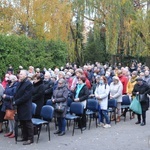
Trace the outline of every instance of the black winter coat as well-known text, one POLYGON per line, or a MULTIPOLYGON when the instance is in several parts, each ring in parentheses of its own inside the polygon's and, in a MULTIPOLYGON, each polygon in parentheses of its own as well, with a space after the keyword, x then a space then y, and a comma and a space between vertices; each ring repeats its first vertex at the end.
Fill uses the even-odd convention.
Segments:
POLYGON ((51 99, 51 98, 53 94, 53 90, 54 82, 51 80, 46 81, 42 82, 44 83, 45 93, 44 92, 45 96, 44 97, 45 101, 49 99, 51 99))
POLYGON ((17 112, 19 121, 20 120, 30 120, 32 117, 32 88, 33 88, 32 84, 29 80, 25 79, 24 81, 18 83, 18 85, 16 89, 16 92, 14 96, 14 103, 17 107, 17 112))
POLYGON ((43 81, 39 81, 39 82, 33 84, 32 100, 32 102, 36 103, 37 107, 36 106, 36 111, 35 116, 40 116, 41 111, 42 107, 44 104, 44 91, 45 93, 43 81))
MULTIPOLYGON (((138 92, 140 93, 138 94, 149 94, 150 89, 147 83, 143 82, 143 84, 142 85, 136 84, 134 86, 132 93, 135 97, 137 91, 138 92)), ((147 111, 149 107, 149 99, 147 96, 147 98, 144 102, 140 102, 141 104, 142 109, 143 111, 147 111)))
MULTIPOLYGON (((89 95, 89 90, 85 84, 80 91, 78 96, 79 98, 80 103, 81 102, 88 99, 89 95)), ((74 94, 73 100, 75 98, 76 92, 76 88, 74 94)))

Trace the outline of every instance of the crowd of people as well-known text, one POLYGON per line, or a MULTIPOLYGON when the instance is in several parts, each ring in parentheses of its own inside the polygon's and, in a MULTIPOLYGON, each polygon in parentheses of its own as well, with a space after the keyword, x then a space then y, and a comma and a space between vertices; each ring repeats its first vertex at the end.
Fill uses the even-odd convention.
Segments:
MULTIPOLYGON (((51 100, 54 109, 57 105, 61 105, 65 106, 63 113, 59 113, 55 110, 55 117, 57 118, 58 126, 58 130, 53 133, 59 136, 65 135, 66 123, 65 116, 67 112, 67 104, 68 98, 75 102, 81 102, 84 106, 84 110, 81 121, 83 129, 86 129, 86 105, 88 98, 92 98, 98 100, 99 104, 99 118, 98 126, 101 126, 105 128, 110 128, 111 126, 110 120, 108 116, 108 101, 114 98, 117 102, 117 122, 121 121, 120 117, 124 113, 121 108, 122 96, 125 95, 129 95, 131 102, 134 96, 142 94, 146 94, 146 100, 141 102, 142 111, 142 115, 137 115, 138 120, 135 124, 139 124, 142 126, 146 125, 146 112, 149 107, 149 99, 148 95, 150 94, 150 72, 149 67, 133 61, 130 66, 121 66, 121 64, 113 66, 108 64, 102 64, 98 62, 94 64, 87 64, 81 67, 67 63, 64 67, 52 69, 51 68, 47 69, 35 68, 33 66, 29 66, 29 68, 24 68, 20 65, 16 74, 12 67, 11 64, 6 72, 5 76, 0 85, 0 133, 4 132, 3 131, 3 123, 6 109, 12 109, 17 108, 17 112, 19 121, 22 126, 22 139, 19 141, 24 141, 23 145, 27 145, 34 142, 34 137, 32 120, 32 102, 36 103, 37 107, 34 116, 36 118, 41 118, 40 113, 43 106, 46 105, 48 100, 51 100)), ((9 124, 9 132, 4 135, 6 137, 13 138, 15 137, 14 126, 14 120, 8 120, 9 124)), ((78 128, 82 128, 80 122, 78 122, 78 128)), ((136 117, 134 111, 132 114, 132 118, 136 117)), ((111 120, 115 119, 112 116, 111 120)))

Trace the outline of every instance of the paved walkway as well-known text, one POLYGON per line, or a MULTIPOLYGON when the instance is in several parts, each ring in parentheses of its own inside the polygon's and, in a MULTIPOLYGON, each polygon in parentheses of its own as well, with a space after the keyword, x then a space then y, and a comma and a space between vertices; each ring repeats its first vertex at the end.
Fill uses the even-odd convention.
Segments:
MULTIPOLYGON (((66 131, 66 135, 61 137, 58 136, 53 134, 54 130, 55 131, 53 122, 51 125, 51 141, 48 141, 48 135, 44 126, 43 128, 40 136, 39 143, 34 143, 30 145, 25 145, 27 146, 22 145, 22 142, 17 142, 19 143, 15 144, 15 139, 10 139, 6 137, 4 137, 4 133, 0 133, 0 150, 27 150, 25 149, 32 150, 43 150, 41 149, 48 150, 150 150, 150 109, 147 113, 147 125, 142 127, 139 125, 135 125, 136 119, 129 120, 129 114, 127 114, 127 117, 125 123, 122 118, 121 122, 116 124, 112 121, 112 127, 108 129, 105 129, 101 127, 96 128, 95 126, 95 122, 93 120, 91 128, 92 129, 83 131, 83 134, 81 134, 80 130, 75 130, 75 133, 73 137, 72 134, 72 125, 70 130, 66 131)), ((35 135, 35 142, 37 137, 35 135)))

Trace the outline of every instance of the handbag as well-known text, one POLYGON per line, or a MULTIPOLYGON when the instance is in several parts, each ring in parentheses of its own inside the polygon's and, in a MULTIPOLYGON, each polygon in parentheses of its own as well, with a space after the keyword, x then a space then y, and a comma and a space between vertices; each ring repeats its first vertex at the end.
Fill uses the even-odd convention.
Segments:
POLYGON ((142 114, 142 111, 141 104, 140 104, 138 96, 134 97, 129 107, 132 111, 138 114, 142 114))
POLYGON ((4 118, 6 120, 14 120, 15 112, 15 110, 7 109, 6 110, 4 118))
POLYGON ((147 94, 140 94, 139 97, 139 101, 142 102, 146 102, 147 100, 147 94))
POLYGON ((59 113, 63 113, 65 110, 65 106, 64 105, 56 104, 55 109, 56 112, 59 113))

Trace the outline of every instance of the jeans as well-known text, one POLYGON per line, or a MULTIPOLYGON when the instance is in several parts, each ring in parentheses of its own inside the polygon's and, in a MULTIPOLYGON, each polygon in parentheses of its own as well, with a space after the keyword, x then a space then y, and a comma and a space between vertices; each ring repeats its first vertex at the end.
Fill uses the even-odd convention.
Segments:
POLYGON ((106 110, 101 110, 103 109, 99 110, 99 122, 105 123, 104 122, 104 118, 106 122, 106 124, 110 124, 110 120, 108 115, 108 111, 106 110))
POLYGON ((14 128, 15 121, 14 120, 10 120, 8 121, 9 125, 9 132, 13 132, 14 134, 14 130, 15 126, 14 128))
POLYGON ((58 130, 62 132, 65 132, 66 125, 66 121, 65 118, 59 117, 57 119, 58 123, 58 127, 59 129, 58 130))

